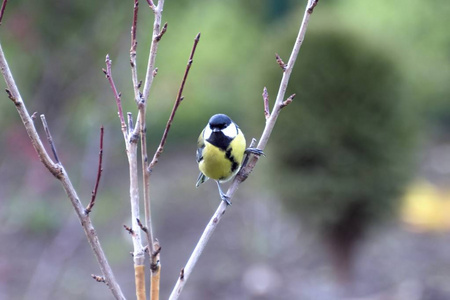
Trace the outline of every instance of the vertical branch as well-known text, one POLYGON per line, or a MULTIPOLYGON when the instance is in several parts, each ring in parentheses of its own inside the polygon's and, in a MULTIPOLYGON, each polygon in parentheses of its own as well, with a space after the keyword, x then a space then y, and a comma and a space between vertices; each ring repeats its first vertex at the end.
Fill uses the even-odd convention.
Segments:
MULTIPOLYGON (((310 16, 319 0, 309 0, 306 7, 302 22, 300 26, 298 35, 296 40, 287 65, 284 70, 277 97, 272 111, 267 119, 264 130, 257 147, 262 150, 265 148, 278 116, 282 108, 288 104, 283 105, 284 96, 293 67, 304 39, 310 16)), ((206 245, 209 239, 212 235, 226 210, 227 206, 222 200, 220 205, 210 220, 205 229, 189 259, 186 265, 182 270, 168 300, 174 300, 178 299, 184 287, 187 280, 206 245)), ((227 192, 227 196, 231 199, 239 186, 249 175, 253 169, 259 157, 250 154, 249 162, 244 166, 235 178, 227 192)), ((290 97, 289 104, 293 97, 290 97)))
POLYGON ((136 294, 138 300, 145 300, 145 272, 142 271, 144 267, 145 257, 144 247, 142 246, 140 226, 137 220, 140 218, 139 197, 139 187, 138 168, 137 139, 131 139, 130 141, 126 141, 127 154, 129 167, 130 185, 129 194, 130 192, 131 216, 131 228, 134 234, 132 234, 133 248, 133 257, 135 272, 136 294))
POLYGON ((139 4, 139 0, 134 0, 133 19, 131 30, 131 39, 130 58, 130 62, 132 74, 132 79, 134 94, 135 102, 139 105, 142 96, 139 90, 141 85, 142 84, 138 81, 137 66, 137 55, 136 51, 137 45, 137 26, 138 16, 139 4))
POLYGON ((161 248, 157 239, 154 243, 154 252, 150 255, 152 255, 151 270, 151 285, 150 300, 159 300, 160 288, 160 278, 161 266, 159 262, 160 260, 160 254, 161 248))
MULTIPOLYGON (((149 173, 147 169, 148 162, 146 133, 146 108, 150 90, 153 80, 157 73, 157 68, 155 68, 155 62, 158 46, 162 36, 167 31, 167 22, 161 31, 161 25, 162 13, 164 5, 164 0, 160 0, 157 6, 154 5, 153 1, 147 0, 148 3, 154 14, 154 19, 152 40, 150 48, 147 68, 144 86, 142 94, 138 91, 141 85, 141 81, 136 85, 137 81, 137 76, 133 81, 134 86, 137 86, 134 93, 138 93, 139 99, 137 101, 139 112, 137 124, 133 133, 136 134, 139 132, 141 140, 141 153, 143 181, 144 210, 145 216, 145 225, 150 242, 149 245, 149 251, 151 258, 155 251, 152 224, 151 221, 151 206, 149 192, 149 173)), ((137 12, 135 8, 135 15, 133 23, 135 24, 134 28, 136 28, 137 22, 137 12)), ((137 39, 132 33, 132 45, 136 45, 133 41, 137 39)))
POLYGON ((61 183, 79 219, 89 243, 93 251, 102 272, 105 282, 110 289, 115 299, 125 299, 120 287, 115 278, 112 270, 103 251, 97 235, 90 218, 80 201, 78 196, 64 168, 61 164, 55 164, 51 161, 50 157, 44 147, 34 125, 33 121, 26 108, 10 70, 0 44, 0 68, 8 89, 10 98, 14 103, 19 115, 21 118, 32 144, 36 151, 41 161, 46 167, 61 183))
POLYGON ((161 25, 162 13, 164 5, 164 0, 159 0, 157 6, 154 5, 152 1, 148 1, 150 6, 154 13, 155 18, 154 20, 152 41, 149 53, 148 63, 143 92, 143 97, 146 101, 148 99, 151 87, 153 82, 154 76, 156 54, 158 49, 158 45, 161 38, 167 28, 167 24, 163 27, 165 27, 164 31, 161 30, 161 25))
POLYGON ((154 245, 150 213, 149 182, 149 175, 147 169, 146 124, 145 126, 146 114, 146 104, 153 79, 156 75, 155 60, 159 41, 167 28, 166 23, 161 31, 161 22, 164 0, 159 0, 157 7, 152 0, 147 1, 155 16, 152 39, 149 56, 144 88, 144 95, 140 91, 141 83, 138 79, 137 68, 137 57, 136 53, 137 43, 137 33, 138 11, 139 4, 138 0, 134 0, 133 19, 131 34, 130 63, 132 71, 132 80, 135 100, 138 106, 138 116, 134 128, 131 127, 132 119, 129 113, 128 120, 129 125, 128 132, 123 119, 123 115, 120 102, 120 96, 115 87, 111 76, 110 63, 109 58, 106 59, 107 67, 105 74, 109 81, 115 95, 125 141, 129 166, 130 184, 130 194, 132 225, 133 235, 132 235, 134 250, 133 254, 135 271, 136 292, 138 299, 145 299, 145 274, 142 270, 145 259, 141 238, 139 217, 139 194, 137 154, 137 144, 140 137, 141 142, 141 157, 142 161, 144 206, 145 212, 146 233, 149 241, 149 248, 152 258, 154 251, 154 245))

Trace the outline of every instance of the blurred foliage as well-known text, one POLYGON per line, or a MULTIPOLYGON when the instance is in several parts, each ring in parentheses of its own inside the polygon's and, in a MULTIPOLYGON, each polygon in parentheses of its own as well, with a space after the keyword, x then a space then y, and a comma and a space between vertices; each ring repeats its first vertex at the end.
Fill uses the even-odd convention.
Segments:
POLYGON ((422 110, 429 126, 441 126, 450 127, 450 88, 448 84, 450 77, 450 58, 448 54, 450 49, 450 36, 447 31, 448 25, 448 16, 450 12, 450 3, 445 0, 437 0, 430 3, 417 0, 401 0, 394 3, 387 0, 366 3, 356 0, 349 0, 333 6, 333 15, 345 15, 348 10, 352 12, 352 18, 339 18, 342 27, 350 27, 368 40, 375 41, 383 46, 394 60, 402 76, 407 82, 408 94, 412 101, 419 101, 422 110))
MULTIPOLYGON (((297 97, 291 105, 284 109, 273 134, 272 146, 278 166, 279 184, 275 185, 283 196, 290 210, 323 227, 335 226, 351 214, 360 214, 366 222, 391 212, 396 203, 395 199, 411 173, 411 161, 416 129, 412 121, 413 113, 401 91, 402 82, 395 66, 382 49, 372 49, 364 45, 346 31, 334 30, 321 31, 311 28, 299 61, 292 75, 288 94, 298 90, 297 97)), ((285 35, 276 42, 280 45, 291 44, 295 35, 285 35)), ((266 82, 277 82, 274 77, 266 82)))
MULTIPOLYGON (((341 168, 347 177, 339 173, 339 181, 350 181, 354 178, 366 180, 363 196, 372 193, 390 203, 385 195, 397 192, 395 181, 387 179, 381 169, 388 166, 386 171, 399 176, 399 184, 403 181, 401 166, 407 157, 409 138, 404 126, 420 127, 422 119, 404 112, 405 100, 414 109, 418 102, 424 115, 445 125, 450 118, 449 88, 447 83, 450 78, 448 49, 450 44, 446 21, 450 6, 445 0, 436 1, 440 9, 418 0, 395 2, 384 0, 373 3, 349 0, 344 2, 327 2, 315 13, 295 70, 299 72, 313 71, 312 76, 294 75, 288 92, 299 95, 279 120, 299 119, 296 128, 310 140, 298 140, 305 157, 313 155, 309 163, 316 164, 313 160, 325 160, 328 167, 341 168), (365 97, 369 92, 373 94, 367 102, 351 102, 365 97), (363 113, 366 109, 381 112, 367 116, 363 113), (330 27, 334 30, 323 37, 321 43, 317 35, 325 34, 330 27), (381 189, 374 184, 377 179, 385 185, 381 189), (331 86, 325 88, 322 78, 326 78, 331 86), (370 168, 370 177, 361 175, 370 168), (391 138, 399 136, 399 141, 389 142, 391 138), (383 163, 372 169, 372 163, 383 163), (375 79, 369 71, 382 78, 375 79), (369 126, 380 126, 376 131, 369 126)), ((129 31, 132 13, 132 1, 107 0, 88 4, 79 2, 9 2, 2 28, 2 44, 29 110, 45 114, 64 159, 75 183, 82 184, 86 167, 78 163, 88 153, 95 153, 91 145, 97 138, 97 129, 102 123, 106 126, 110 155, 120 165, 111 169, 120 170, 126 162, 113 97, 101 71, 105 54, 109 53, 113 61, 113 73, 118 89, 122 92, 125 111, 137 112, 132 97, 129 62, 129 31)), ((201 31, 202 37, 184 94, 185 99, 177 115, 168 140, 167 151, 181 149, 180 144, 189 144, 194 154, 195 139, 211 114, 221 112, 229 114, 244 130, 248 139, 259 134, 263 125, 261 91, 266 84, 273 101, 281 74, 273 59, 273 53, 278 52, 287 61, 304 4, 293 0, 275 1, 198 1, 167 1, 163 18, 169 23, 168 31, 161 42, 157 62, 159 70, 149 99, 148 132, 151 150, 155 148, 164 127, 178 89, 194 36, 201 31)), ((0 101, 2 111, 0 140, 7 141, 7 147, 0 147, 0 164, 9 152, 26 143, 26 136, 21 134, 22 127, 9 101, 0 101)), ((140 7, 138 31, 138 61, 140 78, 144 77, 152 23, 152 13, 143 1, 140 7)), ((25 181, 4 175, 7 188, 3 188, 3 195, 8 195, 25 181)), ((274 134, 274 148, 285 138, 287 131, 281 122, 274 134)), ((26 159, 16 161, 15 178, 26 177, 26 159)), ((348 195, 352 183, 336 184, 340 195, 348 195)), ((303 191, 307 193, 320 188, 312 184, 303 191)), ((26 158, 34 156, 32 149, 27 148, 26 158)), ((326 219, 333 220, 331 204, 326 219)), ((301 166, 309 159, 295 158, 301 166)), ((313 181, 314 176, 307 176, 304 185, 313 181)))

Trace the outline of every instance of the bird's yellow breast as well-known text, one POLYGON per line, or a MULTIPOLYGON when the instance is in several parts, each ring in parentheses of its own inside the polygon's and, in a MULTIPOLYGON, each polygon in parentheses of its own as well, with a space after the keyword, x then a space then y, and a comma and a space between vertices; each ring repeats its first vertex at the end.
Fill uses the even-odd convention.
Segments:
POLYGON ((203 160, 199 164, 200 171, 208 177, 215 180, 226 181, 232 178, 239 170, 243 160, 246 143, 245 138, 242 134, 238 134, 236 137, 230 144, 226 151, 214 146, 205 140, 205 147, 202 154, 203 160))

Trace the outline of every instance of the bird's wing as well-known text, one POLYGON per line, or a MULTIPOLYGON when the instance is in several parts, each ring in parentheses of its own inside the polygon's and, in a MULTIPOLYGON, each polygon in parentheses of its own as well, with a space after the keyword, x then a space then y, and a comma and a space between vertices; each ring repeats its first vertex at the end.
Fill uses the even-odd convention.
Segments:
POLYGON ((205 147, 204 139, 203 134, 204 136, 204 130, 203 130, 200 135, 197 142, 197 146, 196 157, 197 163, 198 163, 203 160, 203 150, 205 147))
MULTIPOLYGON (((200 135, 197 142, 197 146, 196 157, 197 163, 200 163, 203 159, 203 151, 205 147, 204 136, 204 130, 203 130, 200 135)), ((201 172, 200 173, 196 183, 196 187, 197 187, 204 182, 209 179, 208 177, 201 172)))

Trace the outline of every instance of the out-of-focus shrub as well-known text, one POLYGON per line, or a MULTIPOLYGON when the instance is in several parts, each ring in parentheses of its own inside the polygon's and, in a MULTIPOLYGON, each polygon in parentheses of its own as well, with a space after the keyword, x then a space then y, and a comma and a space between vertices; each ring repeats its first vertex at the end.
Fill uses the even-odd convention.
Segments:
MULTIPOLYGON (((342 246, 343 254, 347 253, 353 243, 371 222, 392 213, 397 205, 397 199, 411 171, 411 158, 415 129, 411 121, 412 113, 401 92, 401 79, 385 51, 365 46, 346 32, 312 30, 307 37, 291 79, 288 93, 296 92, 297 96, 292 104, 283 110, 273 134, 271 143, 274 153, 270 155, 275 162, 273 172, 278 182, 274 185, 278 190, 288 210, 320 228, 330 238, 331 243, 342 246)), ((295 36, 280 37, 278 44, 289 49, 295 36)), ((274 76, 266 81, 277 83, 279 79, 274 76)), ((273 85, 269 90, 275 91, 277 86, 273 85)))

